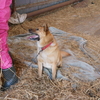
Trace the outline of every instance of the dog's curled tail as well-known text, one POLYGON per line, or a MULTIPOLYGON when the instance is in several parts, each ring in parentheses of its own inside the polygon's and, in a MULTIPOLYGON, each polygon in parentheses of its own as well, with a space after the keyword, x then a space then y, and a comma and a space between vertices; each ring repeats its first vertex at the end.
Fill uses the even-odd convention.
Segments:
POLYGON ((61 56, 64 57, 71 56, 71 54, 67 53, 69 52, 61 51, 61 56))

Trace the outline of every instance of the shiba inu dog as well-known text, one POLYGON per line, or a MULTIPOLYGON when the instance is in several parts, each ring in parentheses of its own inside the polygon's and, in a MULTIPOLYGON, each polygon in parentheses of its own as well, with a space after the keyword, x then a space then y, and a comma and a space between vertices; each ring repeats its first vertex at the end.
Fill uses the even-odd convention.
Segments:
POLYGON ((54 38, 53 34, 51 34, 47 25, 46 23, 46 25, 39 27, 36 29, 29 29, 29 31, 32 35, 28 37, 30 40, 37 40, 37 46, 38 54, 37 58, 38 62, 38 73, 40 78, 42 75, 43 66, 44 67, 51 69, 52 69, 52 79, 55 79, 56 77, 57 68, 58 66, 62 66, 62 57, 69 56, 70 54, 66 52, 62 51, 60 51, 60 50, 55 38, 54 38))

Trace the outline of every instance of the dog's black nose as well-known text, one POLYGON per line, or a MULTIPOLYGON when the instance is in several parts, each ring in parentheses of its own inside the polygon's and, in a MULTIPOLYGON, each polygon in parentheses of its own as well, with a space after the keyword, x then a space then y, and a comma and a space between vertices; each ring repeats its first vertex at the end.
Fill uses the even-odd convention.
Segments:
POLYGON ((31 33, 32 31, 32 29, 27 30, 31 33))

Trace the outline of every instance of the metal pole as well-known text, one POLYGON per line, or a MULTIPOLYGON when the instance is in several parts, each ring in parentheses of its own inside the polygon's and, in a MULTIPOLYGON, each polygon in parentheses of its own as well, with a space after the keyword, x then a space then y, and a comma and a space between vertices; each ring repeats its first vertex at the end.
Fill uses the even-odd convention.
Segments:
POLYGON ((52 6, 42 9, 35 11, 32 12, 27 14, 27 17, 35 16, 43 13, 46 12, 59 8, 64 6, 69 5, 76 2, 79 2, 81 0, 69 0, 71 1, 67 1, 56 5, 52 6))

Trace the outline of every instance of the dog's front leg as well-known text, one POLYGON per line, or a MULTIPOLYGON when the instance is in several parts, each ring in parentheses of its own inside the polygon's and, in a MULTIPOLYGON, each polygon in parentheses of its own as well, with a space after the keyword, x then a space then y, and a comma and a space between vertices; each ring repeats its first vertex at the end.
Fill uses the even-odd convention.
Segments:
POLYGON ((56 78, 56 74, 57 66, 55 63, 52 65, 52 79, 54 80, 56 78))
POLYGON ((43 67, 41 62, 38 61, 38 73, 40 79, 42 75, 42 73, 43 67))

